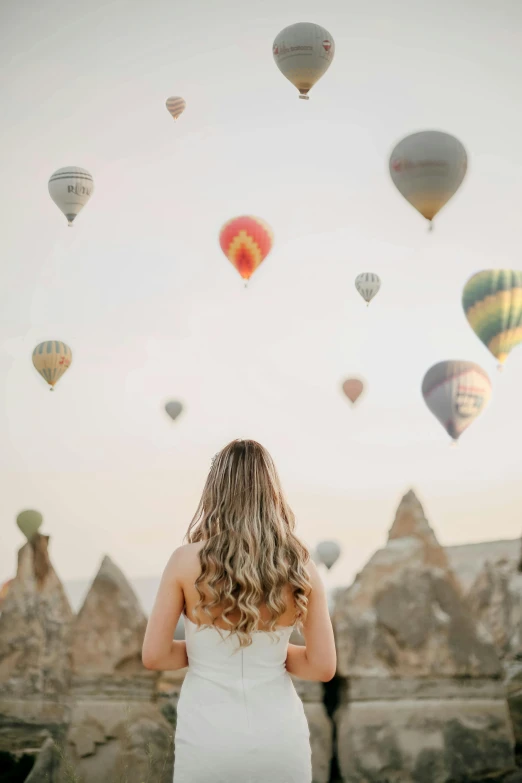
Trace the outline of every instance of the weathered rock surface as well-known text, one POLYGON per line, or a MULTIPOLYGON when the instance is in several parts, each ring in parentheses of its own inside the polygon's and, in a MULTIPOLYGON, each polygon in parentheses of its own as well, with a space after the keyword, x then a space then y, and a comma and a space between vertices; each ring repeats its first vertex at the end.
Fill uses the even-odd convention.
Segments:
POLYGON ((35 764, 28 777, 26 778, 25 783, 55 783, 58 779, 60 763, 59 755, 56 748, 55 742, 52 738, 48 738, 39 751, 35 764))
POLYGON ((127 579, 110 558, 106 556, 78 614, 74 627, 74 640, 72 650, 74 671, 89 672, 127 674, 139 673, 144 671, 141 661, 141 650, 147 621, 136 596, 127 579))
POLYGON ((506 560, 517 565, 520 559, 521 551, 521 544, 520 539, 501 540, 451 546, 445 548, 450 566, 457 577, 464 591, 467 592, 487 562, 497 562, 501 560, 506 560))
POLYGON ((69 721, 68 695, 71 678, 71 641, 73 614, 63 588, 49 560, 48 547, 49 537, 37 534, 19 550, 17 574, 8 591, 0 618, 0 751, 37 753, 49 734, 60 740, 65 735, 69 721))
POLYGON ((70 683, 71 669, 71 628, 74 617, 64 590, 49 560, 48 549, 49 537, 36 534, 32 541, 25 544, 19 551, 17 575, 11 584, 5 600, 0 618, 0 684, 2 695, 53 697, 67 692, 70 683))
POLYGON ((505 558, 495 562, 486 562, 471 587, 467 597, 468 605, 476 621, 480 622, 489 633, 501 658, 513 657, 522 651, 522 574, 518 572, 516 563, 505 558))
MULTIPOLYGON (((75 715, 74 726, 70 733, 65 753, 69 764, 81 783, 120 783, 143 783, 148 780, 158 783, 171 783, 173 775, 173 741, 172 728, 153 704, 145 703, 132 705, 112 701, 101 708, 99 704, 80 705, 81 716, 75 715)), ((70 774, 64 771, 60 783, 71 780, 70 774)))
POLYGON ((410 492, 402 499, 386 545, 373 556, 350 588, 337 595, 333 619, 337 645, 339 674, 350 679, 350 687, 336 713, 338 762, 345 783, 467 783, 481 775, 504 773, 514 768, 513 736, 501 680, 501 664, 488 634, 475 622, 456 579, 416 496, 410 492))

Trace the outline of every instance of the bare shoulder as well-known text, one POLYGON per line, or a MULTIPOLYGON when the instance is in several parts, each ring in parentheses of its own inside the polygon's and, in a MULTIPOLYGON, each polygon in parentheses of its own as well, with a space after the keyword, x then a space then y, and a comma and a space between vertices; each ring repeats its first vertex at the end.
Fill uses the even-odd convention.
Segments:
POLYGON ((203 542, 196 542, 182 545, 175 549, 170 558, 167 568, 183 573, 188 573, 199 567, 199 553, 203 546, 203 542))

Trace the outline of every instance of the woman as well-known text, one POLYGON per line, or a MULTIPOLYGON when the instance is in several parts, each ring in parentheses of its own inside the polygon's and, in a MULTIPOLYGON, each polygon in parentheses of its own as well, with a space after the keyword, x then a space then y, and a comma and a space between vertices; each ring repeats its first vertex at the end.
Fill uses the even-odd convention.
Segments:
POLYGON ((274 464, 268 452, 254 440, 235 440, 215 457, 195 516, 188 529, 188 543, 175 550, 164 571, 143 644, 143 663, 147 668, 164 671, 188 667, 177 707, 174 783, 312 783, 309 729, 303 707, 289 674, 305 679, 327 682, 335 675, 336 661, 334 639, 324 587, 309 553, 294 534, 295 518, 286 502, 274 464), (172 640, 182 610, 184 614, 185 642, 172 640), (303 631, 305 646, 289 644, 290 635, 296 625, 303 631))

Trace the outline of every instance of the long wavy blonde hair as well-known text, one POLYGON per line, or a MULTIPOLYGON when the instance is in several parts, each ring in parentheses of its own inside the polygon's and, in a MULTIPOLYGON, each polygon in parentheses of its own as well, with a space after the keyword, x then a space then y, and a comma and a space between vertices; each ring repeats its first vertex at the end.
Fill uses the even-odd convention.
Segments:
POLYGON ((285 499, 275 465, 269 453, 254 440, 234 440, 215 456, 197 510, 185 536, 189 543, 205 542, 199 553, 201 572, 195 583, 200 599, 193 612, 200 610, 210 619, 205 625, 216 625, 213 610, 220 609, 220 617, 231 632, 237 634, 241 648, 252 644, 252 632, 256 631, 261 617, 259 607, 263 603, 271 614, 265 630, 274 631, 279 619, 287 609, 283 590, 289 585, 295 604, 295 622, 300 629, 306 617, 310 583, 305 565, 311 557, 308 550, 294 534, 295 518, 285 499), (240 617, 235 623, 228 615, 239 611, 240 617), (200 587, 205 584, 205 593, 200 587))

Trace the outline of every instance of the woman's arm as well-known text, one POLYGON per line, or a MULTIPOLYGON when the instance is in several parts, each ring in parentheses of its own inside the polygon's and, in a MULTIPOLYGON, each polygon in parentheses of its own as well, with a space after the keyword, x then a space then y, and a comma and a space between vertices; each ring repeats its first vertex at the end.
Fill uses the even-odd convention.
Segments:
POLYGON ((305 646, 289 644, 286 662, 286 668, 289 673, 301 679, 315 681, 321 681, 314 667, 310 665, 307 659, 305 646))
POLYGON ((337 662, 333 629, 330 617, 325 589, 320 575, 314 562, 310 560, 307 565, 311 586, 311 590, 308 596, 308 607, 307 616, 303 626, 304 646, 289 644, 286 665, 287 671, 302 679, 326 682, 330 681, 335 675, 337 662))
POLYGON ((174 551, 164 571, 152 611, 147 626, 142 649, 142 661, 145 668, 153 670, 166 671, 178 670, 188 666, 188 660, 185 641, 174 640, 173 636, 184 605, 184 596, 180 580, 184 564, 184 547, 180 547, 174 551))

